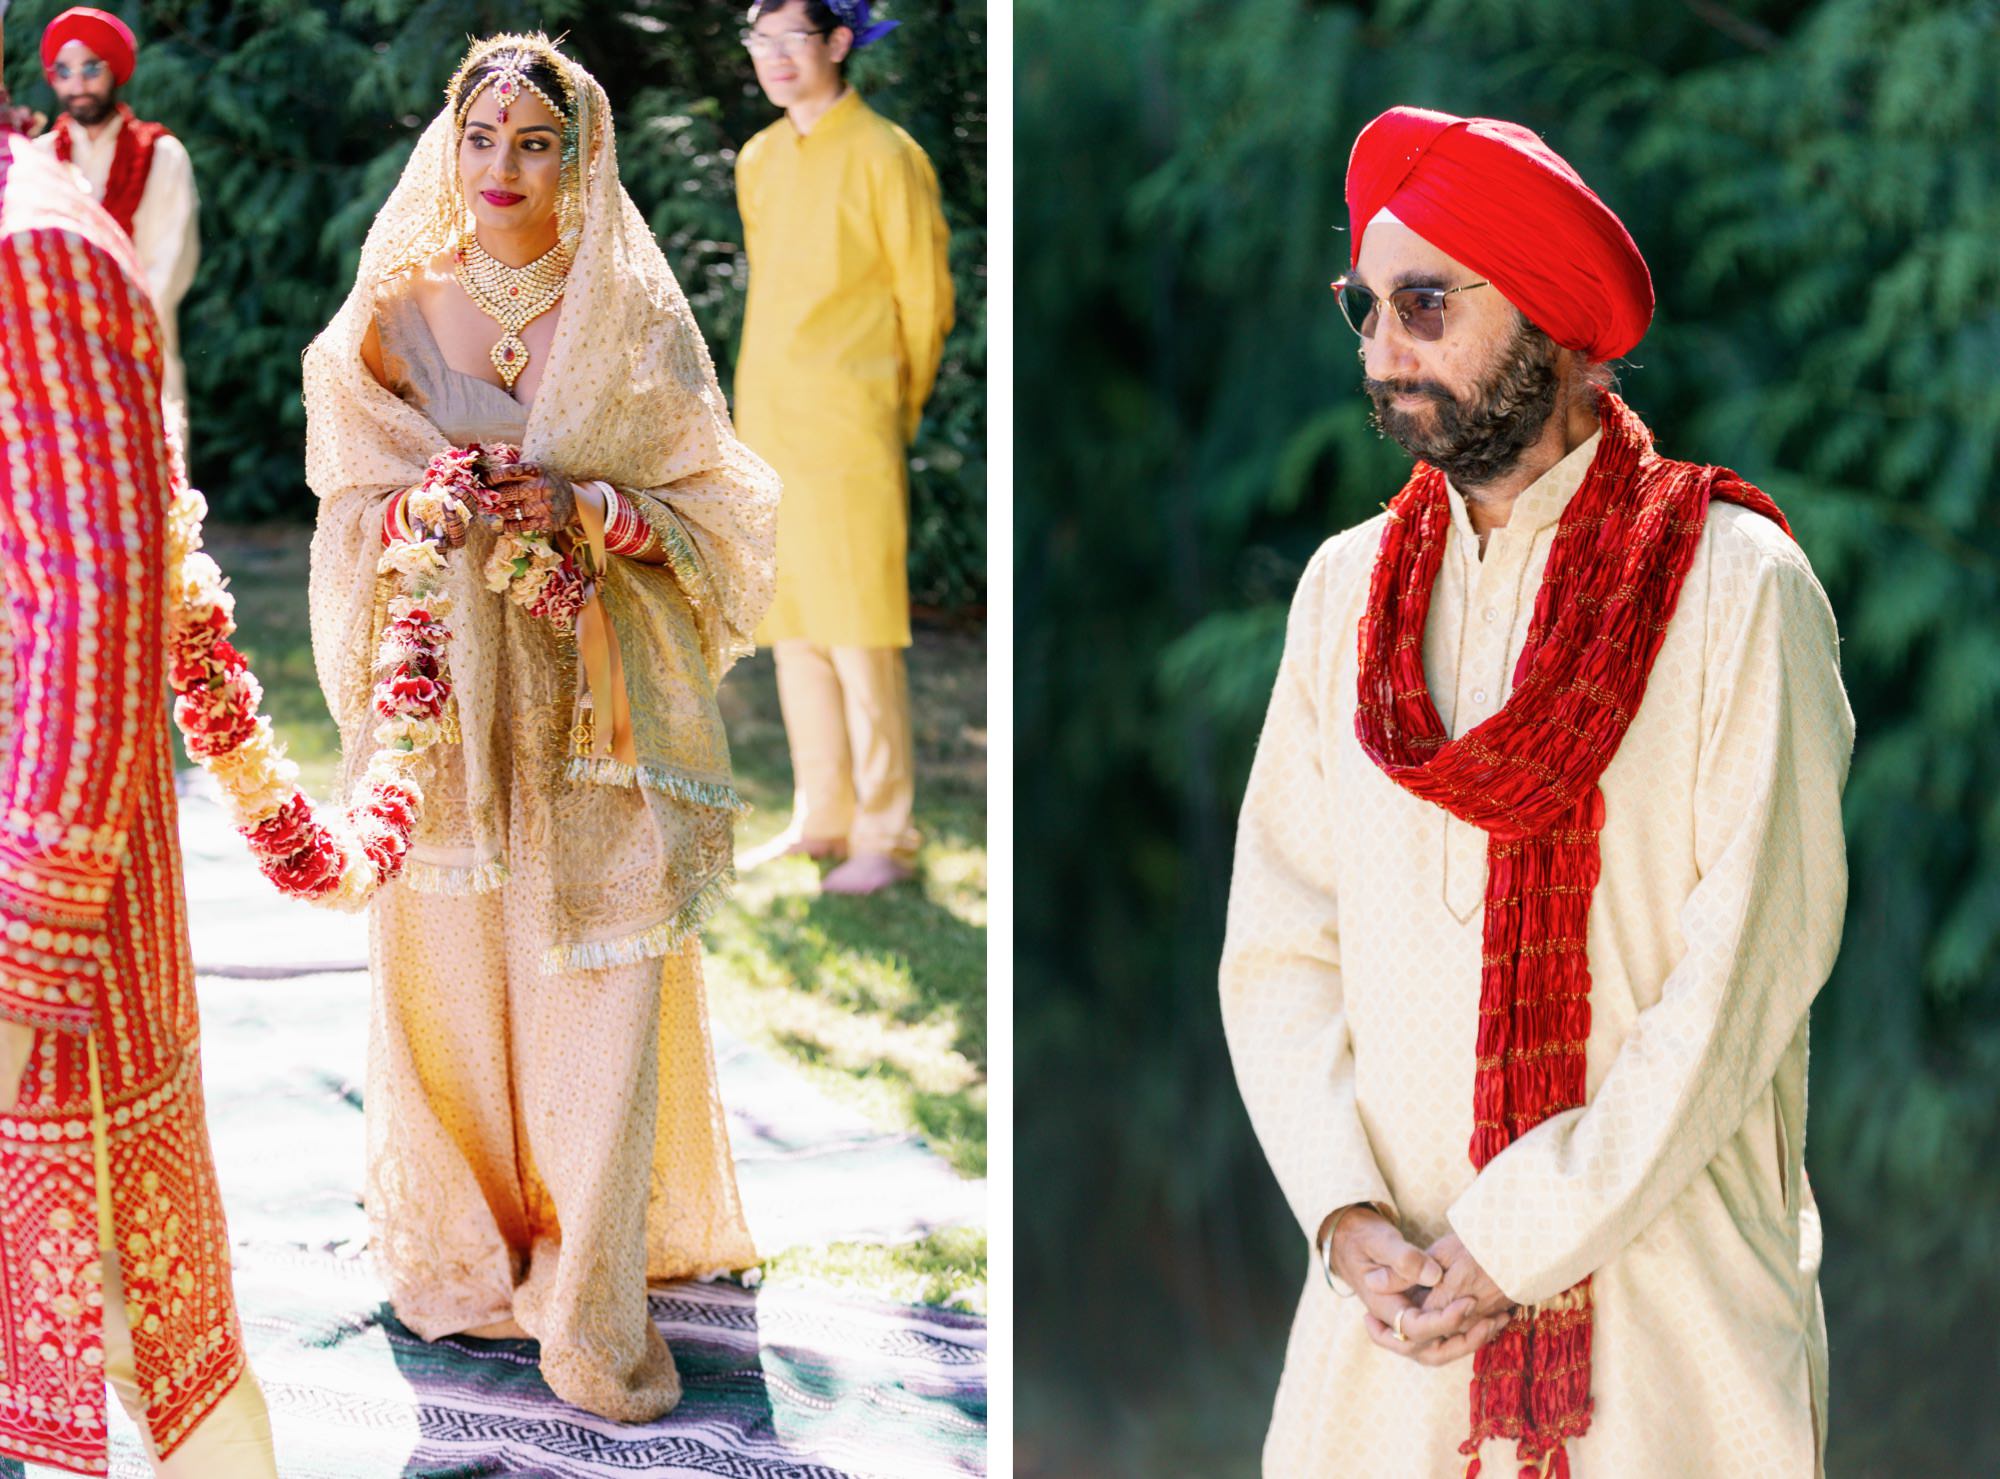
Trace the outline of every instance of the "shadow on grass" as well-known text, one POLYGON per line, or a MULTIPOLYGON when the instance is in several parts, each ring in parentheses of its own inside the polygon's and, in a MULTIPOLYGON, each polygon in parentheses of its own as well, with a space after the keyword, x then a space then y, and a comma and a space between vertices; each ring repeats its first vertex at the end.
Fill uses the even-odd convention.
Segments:
POLYGON ((986 1117, 985 932, 914 883, 866 899, 820 895, 815 866, 797 858, 768 866, 743 881, 737 902, 715 919, 707 934, 721 1008, 734 1027, 773 1046, 881 1124, 917 1130, 962 1173, 984 1174, 986 1117))
MULTIPOLYGON (((825 1088, 888 1128, 917 1130, 963 1174, 984 1175, 986 1127, 986 917, 984 648, 977 635, 923 630, 908 656, 918 768, 916 825, 924 837, 916 881, 866 898, 821 895, 819 867, 798 857, 769 864, 741 880, 735 901, 707 931, 718 1012, 738 1030, 783 1053, 825 1088)), ((778 833, 789 817, 791 779, 772 660, 763 653, 738 665, 721 691, 740 788, 756 809, 739 827, 739 853, 778 833)))
POLYGON ((759 917, 772 962, 804 988, 836 1003, 913 1026, 948 1012, 955 1020, 954 1049, 984 1068, 986 1032, 982 1008, 985 931, 911 888, 869 898, 826 895, 788 898, 759 917), (851 973, 840 968, 840 962, 869 957, 889 967, 887 971, 851 973))

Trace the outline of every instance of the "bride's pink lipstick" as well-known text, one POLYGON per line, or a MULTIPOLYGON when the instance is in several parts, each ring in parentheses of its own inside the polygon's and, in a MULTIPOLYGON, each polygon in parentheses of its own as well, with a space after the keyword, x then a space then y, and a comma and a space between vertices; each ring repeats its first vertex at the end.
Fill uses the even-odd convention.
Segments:
POLYGON ((509 192, 488 190, 481 192, 482 198, 491 205, 500 208, 510 207, 523 201, 526 196, 509 192))

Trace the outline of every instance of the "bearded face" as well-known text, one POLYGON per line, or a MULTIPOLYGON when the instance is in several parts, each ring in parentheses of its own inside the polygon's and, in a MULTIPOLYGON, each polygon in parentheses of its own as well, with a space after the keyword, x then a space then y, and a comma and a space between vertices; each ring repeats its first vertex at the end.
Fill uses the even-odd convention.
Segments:
POLYGON ((119 89, 110 64, 79 41, 70 41, 61 48, 49 68, 48 79, 63 109, 75 123, 87 128, 94 128, 109 120, 117 105, 119 89))
POLYGON ((1373 406, 1372 423, 1413 456, 1443 471, 1457 488, 1481 487, 1509 473, 1542 432, 1554 410, 1560 382, 1557 367, 1559 349, 1547 335, 1517 315, 1513 332, 1499 347, 1492 364, 1467 387, 1455 392, 1439 380, 1363 380, 1373 406))

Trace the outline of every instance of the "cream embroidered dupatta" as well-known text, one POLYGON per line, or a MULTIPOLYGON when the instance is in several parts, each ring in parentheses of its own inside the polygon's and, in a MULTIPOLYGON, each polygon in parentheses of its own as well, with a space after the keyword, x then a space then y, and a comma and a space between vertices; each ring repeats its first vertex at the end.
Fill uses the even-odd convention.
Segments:
MULTIPOLYGON (((585 756, 570 753, 580 689, 576 643, 485 589, 480 573, 490 535, 479 529, 450 563, 452 663, 463 743, 441 748, 407 871, 410 886, 426 892, 484 891, 505 886, 510 849, 530 846, 553 861, 556 928, 546 956, 550 969, 593 967, 665 955, 719 902, 732 874, 731 816, 738 806, 714 685, 740 654, 772 594, 777 478, 737 441, 699 328, 651 233, 619 182, 610 107, 593 77, 565 59, 576 96, 583 206, 581 234, 549 360, 528 416, 522 452, 575 480, 601 479, 632 495, 672 557, 663 567, 612 558, 595 597, 621 652, 634 753, 627 762, 608 753, 608 734, 585 756), (634 785, 648 804, 631 806, 634 785)), ((312 551, 311 608, 315 665, 341 734, 350 785, 372 749, 371 668, 384 588, 376 572, 383 501, 416 482, 447 439, 424 415, 376 382, 360 358, 380 287, 437 254, 457 232, 456 125, 447 108, 427 128, 367 238, 353 291, 304 357, 308 481, 321 502, 312 551)))

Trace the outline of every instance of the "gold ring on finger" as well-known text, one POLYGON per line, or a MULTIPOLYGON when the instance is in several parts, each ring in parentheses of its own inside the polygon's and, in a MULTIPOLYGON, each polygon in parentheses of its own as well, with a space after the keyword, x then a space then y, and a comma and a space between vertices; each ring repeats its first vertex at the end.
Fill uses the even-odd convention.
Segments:
POLYGON ((1407 1306, 1397 1312, 1393 1325, 1393 1334, 1400 1343, 1408 1343, 1410 1338, 1405 1333, 1403 1329, 1403 1322, 1409 1312, 1407 1306))

